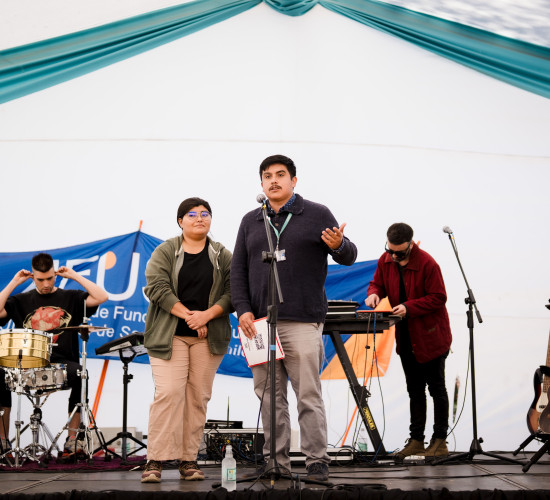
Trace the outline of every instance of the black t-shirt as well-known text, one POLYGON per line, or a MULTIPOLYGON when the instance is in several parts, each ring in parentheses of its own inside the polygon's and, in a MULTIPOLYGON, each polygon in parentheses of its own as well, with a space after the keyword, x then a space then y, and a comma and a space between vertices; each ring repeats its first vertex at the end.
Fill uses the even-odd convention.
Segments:
MULTIPOLYGON (((196 310, 203 311, 208 309, 209 297, 213 282, 213 267, 208 254, 208 242, 200 253, 194 254, 185 253, 183 263, 178 276, 178 297, 181 303, 191 310, 196 310)), ((197 331, 189 328, 184 320, 180 318, 177 325, 176 335, 181 336, 198 336, 197 331)))
MULTIPOLYGON (((39 294, 35 289, 9 297, 5 307, 8 316, 2 320, 4 325, 11 319, 14 323, 14 328, 24 328, 47 332, 59 327, 68 326, 77 326, 83 323, 84 309, 84 302, 89 294, 82 290, 66 290, 58 288, 52 294, 39 294)), ((57 345, 53 347, 50 362, 79 361, 79 353, 78 332, 70 330, 62 332, 56 331, 52 340, 57 345)), ((86 313, 88 317, 95 314, 97 307, 86 307, 86 313)))

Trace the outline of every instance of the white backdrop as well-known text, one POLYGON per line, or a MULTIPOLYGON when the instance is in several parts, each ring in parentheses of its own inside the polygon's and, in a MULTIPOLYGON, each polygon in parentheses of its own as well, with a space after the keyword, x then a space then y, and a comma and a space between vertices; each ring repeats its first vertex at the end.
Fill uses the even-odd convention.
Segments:
MULTIPOLYGON (((209 200, 214 212, 212 235, 232 249, 241 215, 255 206, 255 195, 260 191, 258 165, 269 154, 282 153, 294 158, 298 169, 297 193, 328 205, 359 249, 359 260, 377 259, 382 252, 388 225, 399 220, 411 224, 420 243, 441 265, 446 282, 454 342, 446 373, 451 397, 457 375, 461 381, 460 397, 466 407, 449 445, 458 450, 468 450, 472 437, 470 392, 463 393, 469 361, 464 298, 467 292, 449 241, 440 228, 451 226, 484 322, 475 325, 478 427, 486 450, 513 450, 527 435, 525 416, 533 398, 532 373, 545 361, 549 326, 549 277, 548 187, 550 179, 550 100, 519 90, 318 7, 299 18, 286 17, 262 4, 244 14, 170 44, 83 77, 0 106, 0 160, 3 188, 0 200, 0 252, 31 251, 72 245, 134 231, 143 219, 143 231, 163 239, 176 234, 176 209, 182 199, 196 194, 209 200)), ((408 434, 408 403, 399 359, 395 355, 386 376, 373 385, 370 404, 388 450, 401 446, 408 434)), ((230 417, 255 427, 258 409, 249 380, 217 376, 207 417, 225 419, 229 403, 230 417)), ((88 25, 78 15, 69 30, 70 15, 56 17, 46 11, 23 35, 16 23, 6 25, 1 48, 108 21, 97 12, 88 25)), ((146 432, 153 387, 148 366, 131 364, 129 425, 146 432)), ((344 381, 328 381, 323 383, 329 419, 329 442, 336 445, 354 409, 344 381)), ((111 362, 98 415, 100 428, 122 425, 122 371, 120 362, 111 362)), ((55 434, 63 425, 66 392, 53 395, 44 407, 45 420, 55 434)), ((93 400, 102 362, 94 359, 90 363, 93 400)), ((31 412, 25 402, 23 420, 31 412)))

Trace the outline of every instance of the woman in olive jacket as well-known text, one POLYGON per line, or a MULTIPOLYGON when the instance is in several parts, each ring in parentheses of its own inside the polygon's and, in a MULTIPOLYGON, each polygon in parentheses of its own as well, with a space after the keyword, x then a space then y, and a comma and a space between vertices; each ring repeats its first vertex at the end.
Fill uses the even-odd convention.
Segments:
POLYGON ((145 343, 149 356, 155 384, 155 397, 150 407, 147 452, 148 461, 141 478, 141 482, 161 482, 162 460, 180 460, 179 471, 182 480, 203 480, 204 474, 197 465, 197 455, 202 438, 208 402, 211 396, 214 377, 232 336, 229 315, 232 311, 230 289, 230 267, 232 255, 222 244, 212 241, 208 236, 212 213, 209 203, 199 198, 190 198, 183 201, 178 208, 177 219, 183 234, 164 242, 155 249, 145 271, 147 283, 144 291, 150 302, 145 327, 145 343))

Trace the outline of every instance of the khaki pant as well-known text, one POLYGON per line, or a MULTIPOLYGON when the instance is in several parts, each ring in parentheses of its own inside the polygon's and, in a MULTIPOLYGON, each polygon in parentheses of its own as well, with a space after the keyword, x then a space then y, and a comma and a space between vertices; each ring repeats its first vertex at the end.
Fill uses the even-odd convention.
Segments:
POLYGON ((207 408, 211 396, 214 377, 224 355, 211 355, 207 340, 190 337, 175 337, 172 346, 172 358, 168 360, 150 357, 150 361, 155 385, 155 397, 150 407, 147 445, 147 459, 159 461, 176 459, 190 461, 196 460, 202 438, 207 408))
MULTIPOLYGON (((287 389, 289 379, 296 395, 300 430, 300 444, 302 453, 306 456, 306 467, 315 462, 329 463, 330 459, 327 453, 327 424, 319 373, 323 356, 322 323, 305 323, 281 320, 276 325, 285 358, 276 362, 276 459, 278 464, 289 469, 290 465, 289 452, 290 448, 291 430, 287 396, 287 389)), ((270 396, 269 363, 252 367, 255 393, 262 401, 261 412, 265 441, 264 456, 269 457, 271 432, 270 425, 270 396)))

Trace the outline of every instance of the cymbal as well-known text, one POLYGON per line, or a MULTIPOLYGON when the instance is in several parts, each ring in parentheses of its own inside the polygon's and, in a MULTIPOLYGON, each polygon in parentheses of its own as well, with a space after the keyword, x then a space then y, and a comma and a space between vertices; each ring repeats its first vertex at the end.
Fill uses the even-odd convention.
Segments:
POLYGON ((92 331, 107 330, 108 328, 109 327, 104 327, 91 325, 81 325, 77 326, 69 326, 63 327, 61 326, 50 331, 65 330, 77 330, 79 331, 84 330, 92 331))

